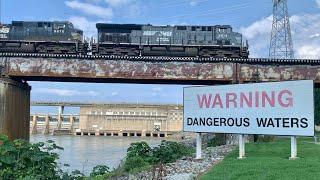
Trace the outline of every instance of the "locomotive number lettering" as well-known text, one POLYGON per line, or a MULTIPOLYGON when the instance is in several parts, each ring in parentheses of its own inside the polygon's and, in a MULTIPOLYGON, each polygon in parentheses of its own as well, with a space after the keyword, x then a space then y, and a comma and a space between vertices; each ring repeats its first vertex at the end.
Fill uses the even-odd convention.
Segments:
POLYGON ((10 29, 5 27, 1 28, 0 29, 0 33, 4 33, 5 34, 9 33, 10 29))
POLYGON ((0 34, 0 39, 7 39, 8 38, 7 34, 0 34))
POLYGON ((156 41, 165 42, 169 42, 169 38, 166 38, 160 37, 156 39, 156 41))
POLYGON ((170 36, 168 37, 172 36, 172 32, 170 31, 143 31, 143 35, 146 36, 156 36, 154 35, 161 36, 170 36))
POLYGON ((64 32, 64 30, 54 30, 54 33, 59 33, 63 34, 64 32))

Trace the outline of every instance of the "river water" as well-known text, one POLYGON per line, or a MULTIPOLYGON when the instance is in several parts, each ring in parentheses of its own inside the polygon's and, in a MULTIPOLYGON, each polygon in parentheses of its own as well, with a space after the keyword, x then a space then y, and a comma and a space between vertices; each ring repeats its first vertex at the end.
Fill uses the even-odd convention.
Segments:
POLYGON ((125 157, 127 148, 134 142, 145 141, 151 146, 155 146, 161 143, 163 139, 157 138, 126 137, 116 137, 94 136, 61 136, 39 135, 30 135, 30 142, 44 142, 48 140, 53 140, 59 146, 64 147, 64 150, 56 152, 60 155, 59 163, 65 171, 79 170, 85 174, 89 174, 94 166, 99 165, 106 165, 112 169, 118 167, 122 159, 125 157), (63 167, 63 164, 69 164, 71 167, 63 167))

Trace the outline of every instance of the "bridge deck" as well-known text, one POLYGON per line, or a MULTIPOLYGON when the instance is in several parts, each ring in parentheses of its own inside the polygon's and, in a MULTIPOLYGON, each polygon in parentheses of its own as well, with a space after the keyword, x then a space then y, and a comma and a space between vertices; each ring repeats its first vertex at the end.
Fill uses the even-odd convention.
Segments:
POLYGON ((300 59, 287 60, 283 59, 224 59, 188 57, 140 57, 112 56, 89 56, 67 55, 50 55, 28 54, 0 53, 0 66, 3 66, 2 73, 8 76, 25 80, 42 81, 57 81, 98 82, 131 83, 166 84, 224 84, 233 82, 274 81, 313 79, 316 84, 320 84, 320 60, 300 59))

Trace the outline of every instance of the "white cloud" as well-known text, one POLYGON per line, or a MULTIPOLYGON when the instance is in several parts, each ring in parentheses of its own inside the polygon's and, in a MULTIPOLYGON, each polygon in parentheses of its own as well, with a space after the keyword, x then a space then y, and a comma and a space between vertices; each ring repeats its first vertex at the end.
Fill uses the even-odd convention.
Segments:
POLYGON ((268 48, 270 47, 266 47, 269 45, 271 28, 272 20, 272 16, 268 16, 268 17, 263 18, 253 23, 247 27, 243 27, 239 30, 243 35, 245 39, 247 39, 249 42, 250 57, 266 57, 268 54, 268 48))
POLYGON ((318 33, 311 35, 310 38, 316 38, 320 37, 320 34, 318 33))
POLYGON ((84 31, 84 35, 88 37, 95 37, 97 32, 95 31, 97 31, 95 25, 96 24, 95 22, 91 22, 89 21, 84 17, 77 16, 73 16, 69 18, 69 21, 73 23, 75 27, 80 29, 84 31))
MULTIPOLYGON (((320 58, 319 47, 320 49, 320 42, 319 38, 320 30, 320 21, 317 19, 320 19, 320 14, 306 14, 302 15, 295 15, 290 18, 291 27, 292 33, 293 44, 295 53, 295 58, 310 58, 315 59, 320 58)), ((250 50, 250 57, 268 57, 269 51, 270 40, 272 23, 272 16, 268 16, 270 17, 263 18, 257 21, 246 27, 241 27, 240 31, 249 42, 250 50)))
POLYGON ((109 19, 112 18, 113 14, 113 10, 110 8, 106 8, 99 6, 94 5, 87 3, 83 3, 76 0, 71 0, 73 1, 65 1, 66 6, 70 7, 70 8, 79 10, 80 11, 89 15, 92 15, 97 16, 101 18, 105 18, 109 19))
POLYGON ((320 8, 320 0, 316 0, 316 2, 319 8, 320 8))
POLYGON ((244 28, 240 28, 242 29, 240 30, 245 37, 249 39, 252 39, 258 36, 263 35, 269 33, 270 33, 271 29, 272 19, 273 17, 271 16, 260 19, 249 26, 244 28))
POLYGON ((190 3, 191 6, 196 6, 198 4, 198 0, 191 0, 190 3))
POLYGON ((130 2, 129 0, 105 0, 105 2, 109 5, 113 7, 117 7, 123 5, 124 5, 130 2))
POLYGON ((64 97, 71 96, 80 96, 84 95, 89 96, 97 96, 98 94, 97 92, 93 91, 82 91, 66 89, 47 88, 37 88, 39 89, 34 89, 33 92, 36 93, 53 94, 51 95, 66 96, 64 97))
POLYGON ((300 57, 304 57, 312 59, 319 59, 320 57, 320 46, 305 45, 301 47, 300 47, 297 52, 296 56, 300 57))
MULTIPOLYGON (((96 39, 97 38, 97 34, 96 23, 100 22, 101 23, 105 22, 103 21, 90 21, 86 18, 81 16, 73 16, 69 18, 69 21, 73 23, 75 27, 80 29, 84 31, 84 35, 87 37, 91 38, 92 37, 96 39)), ((110 22, 109 20, 108 22, 110 22)))
POLYGON ((133 0, 104 0, 108 5, 110 7, 114 10, 114 16, 120 16, 133 18, 139 15, 143 10, 141 9, 145 8, 145 5, 141 2, 143 1, 133 0))

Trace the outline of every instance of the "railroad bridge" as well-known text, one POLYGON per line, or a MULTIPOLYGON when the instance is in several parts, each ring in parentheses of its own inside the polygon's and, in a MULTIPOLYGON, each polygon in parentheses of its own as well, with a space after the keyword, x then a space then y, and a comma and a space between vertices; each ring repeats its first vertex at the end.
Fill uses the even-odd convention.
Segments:
POLYGON ((280 81, 309 79, 314 80, 316 86, 320 86, 320 60, 300 59, 238 59, 187 57, 150 57, 104 56, 66 55, 30 54, 0 53, 0 71, 1 75, 0 84, 0 133, 6 133, 11 139, 20 138, 29 139, 30 113, 30 87, 26 81, 48 81, 73 82, 126 83, 157 84, 178 84, 201 85, 211 85, 237 83, 280 81))

